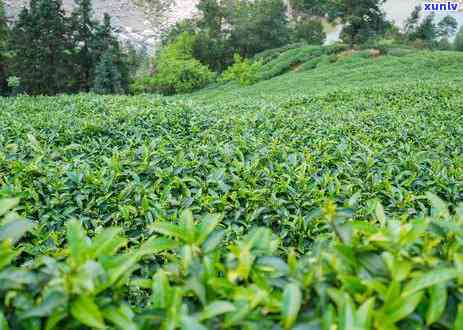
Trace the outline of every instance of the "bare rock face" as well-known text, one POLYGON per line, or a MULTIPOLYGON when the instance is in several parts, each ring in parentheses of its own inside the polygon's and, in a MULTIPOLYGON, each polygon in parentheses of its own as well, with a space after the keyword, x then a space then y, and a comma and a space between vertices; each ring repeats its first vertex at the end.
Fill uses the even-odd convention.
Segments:
MULTIPOLYGON (((179 20, 191 17, 196 13, 195 7, 198 0, 92 0, 95 17, 101 19, 104 13, 108 13, 112 18, 112 24, 115 31, 123 42, 129 42, 140 47, 145 47, 149 50, 155 49, 162 33, 164 31, 179 20)), ((28 6, 29 0, 4 0, 6 12, 9 18, 13 20, 24 6, 28 6)), ((71 11, 74 6, 74 0, 63 0, 63 6, 67 11, 71 11)))

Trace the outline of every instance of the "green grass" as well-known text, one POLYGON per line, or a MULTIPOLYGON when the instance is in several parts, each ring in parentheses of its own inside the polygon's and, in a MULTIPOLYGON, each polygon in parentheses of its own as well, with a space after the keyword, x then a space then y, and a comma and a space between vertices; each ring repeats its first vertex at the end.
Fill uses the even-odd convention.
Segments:
POLYGON ((0 298, 0 323, 14 329, 72 329, 113 327, 123 329, 334 329, 461 329, 463 322, 463 299, 461 295, 463 272, 463 137, 462 54, 449 52, 419 52, 411 54, 370 59, 357 56, 321 63, 311 70, 288 73, 246 88, 230 84, 192 94, 168 98, 147 95, 108 97, 89 95, 0 99, 0 298))

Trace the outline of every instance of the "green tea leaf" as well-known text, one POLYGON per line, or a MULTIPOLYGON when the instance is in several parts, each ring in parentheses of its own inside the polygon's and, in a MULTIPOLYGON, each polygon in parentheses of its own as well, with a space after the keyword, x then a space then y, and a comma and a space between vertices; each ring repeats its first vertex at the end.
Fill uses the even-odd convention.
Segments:
POLYGON ((79 296, 71 305, 71 312, 72 316, 83 324, 90 327, 100 329, 104 329, 105 325, 103 319, 103 317, 98 307, 94 302, 93 299, 88 296, 79 296))
POLYGON ((220 215, 205 215, 201 220, 198 230, 198 235, 197 242, 198 244, 202 244, 206 241, 209 236, 215 229, 220 222, 222 218, 220 215))
POLYGON ((8 212, 10 211, 18 205, 20 200, 18 199, 20 198, 6 198, 8 199, 3 198, 5 199, 0 199, 0 217, 4 215, 8 212))
POLYGON ((103 231, 93 238, 91 246, 91 253, 95 259, 101 256, 110 256, 114 255, 117 251, 127 243, 126 239, 120 236, 122 230, 116 227, 104 229, 103 231))
POLYGON ((80 222, 76 220, 70 220, 67 225, 67 239, 70 249, 71 255, 74 261, 78 266, 84 263, 88 256, 90 247, 90 240, 87 236, 80 222))
POLYGON ((154 237, 154 236, 150 238, 145 242, 144 242, 138 250, 138 255, 141 256, 147 255, 151 255, 167 250, 171 250, 176 248, 179 246, 178 242, 172 240, 164 237, 154 237))
POLYGON ((119 329, 124 330, 137 330, 138 328, 132 319, 134 315, 128 311, 128 307, 122 307, 124 306, 117 307, 112 306, 105 308, 102 312, 104 318, 108 320, 118 327, 119 329))
POLYGON ((283 324, 285 329, 290 329, 294 324, 298 316, 299 311, 301 307, 302 301, 302 294, 300 289, 298 285, 294 283, 290 283, 286 285, 283 293, 282 308, 282 318, 283 324))
POLYGON ((430 298, 430 304, 429 304, 426 316, 426 325, 430 325, 438 321, 441 317, 446 307, 447 303, 447 287, 445 283, 441 283, 433 286, 429 288, 430 298))
POLYGON ((439 268, 441 269, 436 269, 423 274, 418 275, 406 284, 401 296, 407 296, 415 293, 421 290, 432 286, 438 284, 445 283, 457 277, 459 273, 457 269, 449 268, 439 268))
POLYGON ((406 296, 402 296, 389 305, 384 309, 384 313, 385 317, 390 323, 394 323, 404 319, 414 311, 421 300, 423 296, 423 292, 418 292, 406 296))
POLYGON ((228 313, 233 312, 236 310, 235 306, 231 303, 227 301, 215 301, 204 307, 204 308, 197 316, 198 320, 202 321, 210 319, 216 317, 216 316, 228 313))

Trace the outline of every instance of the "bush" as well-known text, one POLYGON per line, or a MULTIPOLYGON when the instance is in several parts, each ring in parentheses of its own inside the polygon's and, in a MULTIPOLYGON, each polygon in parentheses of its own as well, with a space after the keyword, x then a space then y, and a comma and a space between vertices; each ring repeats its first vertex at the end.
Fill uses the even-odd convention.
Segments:
POLYGON ((170 95, 180 93, 188 93, 201 88, 213 81, 215 74, 197 60, 192 57, 194 42, 194 36, 187 33, 182 33, 175 41, 167 45, 161 52, 155 63, 156 71, 153 76, 145 75, 135 80, 131 87, 132 93, 160 93, 166 95, 170 95))
POLYGON ((303 47, 308 45, 304 42, 300 42, 296 43, 293 43, 286 45, 282 47, 270 49, 266 50, 255 55, 253 59, 258 60, 265 64, 276 58, 282 54, 283 53, 289 50, 303 47))
POLYGON ((44 323, 47 329, 81 329, 85 327, 104 329, 109 325, 122 329, 177 329, 246 328, 246 324, 259 324, 261 328, 308 329, 357 329, 424 329, 425 324, 442 329, 461 329, 463 325, 463 300, 459 291, 463 278, 463 210, 459 207, 454 215, 450 213, 445 203, 432 194, 428 194, 432 207, 431 216, 405 221, 386 218, 381 204, 376 204, 375 215, 368 221, 342 221, 334 204, 327 202, 319 212, 336 233, 329 239, 321 235, 314 244, 311 253, 300 257, 294 248, 284 247, 280 238, 267 228, 255 228, 235 242, 225 243, 225 231, 219 229, 223 216, 217 215, 194 216, 190 210, 183 211, 176 222, 155 221, 150 229, 161 236, 150 236, 137 247, 126 248, 129 241, 119 228, 100 228, 91 239, 80 222, 75 219, 67 223, 66 245, 53 256, 37 255, 35 259, 20 266, 22 249, 14 247, 20 239, 34 228, 34 224, 9 211, 18 204, 16 199, 0 200, 0 218, 2 238, 0 276, 3 280, 0 290, 0 315, 3 327, 9 324, 15 329, 40 329, 44 323), (145 260, 157 260, 168 259, 168 264, 157 265, 153 276, 146 276, 137 269, 143 269, 145 260), (130 301, 139 303, 135 307, 130 301))
POLYGON ((301 48, 291 49, 283 53, 279 56, 273 60, 264 65, 261 71, 261 79, 269 79, 274 77, 285 73, 289 71, 293 68, 306 62, 314 58, 319 57, 325 53, 323 47, 317 46, 306 46, 301 48))
POLYGON ((212 82, 215 75, 205 66, 195 59, 183 60, 174 60, 163 61, 160 69, 156 75, 154 80, 157 91, 163 94, 168 95, 180 93, 188 93, 201 88, 212 82))
POLYGON ((253 62, 247 59, 242 59, 239 54, 235 54, 234 59, 234 64, 227 69, 223 74, 221 78, 222 81, 238 81, 241 86, 246 86, 251 85, 255 83, 259 80, 259 74, 263 64, 259 61, 255 61, 253 62))

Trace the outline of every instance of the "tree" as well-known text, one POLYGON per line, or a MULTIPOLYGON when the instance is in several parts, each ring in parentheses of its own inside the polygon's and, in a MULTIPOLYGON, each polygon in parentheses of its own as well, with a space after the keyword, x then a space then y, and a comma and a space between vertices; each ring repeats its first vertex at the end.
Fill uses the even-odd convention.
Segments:
POLYGON ((230 7, 227 17, 228 23, 230 27, 230 47, 233 48, 234 52, 238 53, 243 57, 250 57, 259 52, 267 49, 280 47, 289 41, 289 33, 288 20, 285 3, 281 0, 258 0, 254 1, 241 1, 230 7))
POLYGON ((454 49, 458 51, 463 51, 463 27, 461 27, 456 35, 454 42, 454 49))
POLYGON ((123 74, 117 64, 117 51, 111 48, 108 48, 103 55, 100 60, 95 69, 95 78, 93 88, 93 92, 100 94, 121 94, 125 92, 124 85, 124 81, 123 74))
POLYGON ((450 16, 446 16, 438 23, 437 28, 437 35, 443 38, 451 38, 456 32, 458 27, 458 23, 456 19, 454 17, 450 16))
POLYGON ((405 23, 405 32, 406 36, 410 39, 413 39, 419 24, 421 10, 421 6, 419 5, 417 6, 415 6, 415 7, 411 14, 407 19, 405 23))
POLYGON ((329 10, 329 0, 290 0, 289 2, 292 8, 295 12, 296 16, 303 15, 307 15, 313 17, 323 17, 327 15, 329 10))
POLYGON ((4 7, 3 1, 0 0, 0 95, 6 95, 8 87, 7 80, 8 76, 7 69, 7 62, 8 56, 7 49, 8 41, 10 33, 7 23, 4 7))
POLYGON ((16 55, 14 69, 15 75, 19 77, 26 92, 33 94, 43 94, 50 95, 71 90, 69 83, 72 65, 71 61, 73 46, 69 36, 69 23, 66 17, 60 0, 31 0, 30 7, 22 10, 12 32, 11 47, 16 55))
POLYGON ((212 38, 218 37, 222 31, 222 27, 225 16, 224 7, 216 0, 200 0, 197 6, 198 11, 201 13, 201 17, 196 25, 203 31, 207 31, 212 38))
POLYGON ((72 21, 74 34, 76 49, 75 59, 77 67, 78 90, 89 91, 92 83, 94 79, 93 75, 95 66, 98 62, 99 58, 94 53, 93 47, 95 35, 95 29, 98 23, 92 19, 93 13, 91 2, 91 0, 74 0, 77 6, 72 15, 72 21))
POLYGON ((331 21, 339 19, 344 26, 341 35, 341 39, 352 46, 355 44, 362 43, 372 38, 383 35, 388 25, 386 19, 382 6, 386 0, 331 0, 329 6, 328 14, 331 21))
POLYGON ((421 23, 418 26, 415 33, 414 34, 414 39, 420 39, 427 43, 429 45, 430 45, 434 42, 438 35, 438 32, 437 27, 435 23, 435 14, 431 13, 423 19, 421 23))
POLYGON ((296 41, 301 41, 301 40, 313 45, 322 45, 325 41, 326 37, 326 33, 324 31, 323 25, 320 19, 307 19, 296 23, 295 32, 294 31, 296 41))

